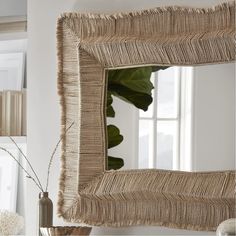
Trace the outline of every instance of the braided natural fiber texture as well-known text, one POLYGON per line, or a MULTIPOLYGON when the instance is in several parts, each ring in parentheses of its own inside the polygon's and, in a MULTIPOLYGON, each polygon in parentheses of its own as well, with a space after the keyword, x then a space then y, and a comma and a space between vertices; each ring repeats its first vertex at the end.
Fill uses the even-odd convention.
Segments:
POLYGON ((175 171, 151 170, 135 170, 131 171, 118 171, 106 172, 103 176, 96 178, 81 191, 77 200, 71 208, 65 213, 64 217, 71 221, 81 221, 89 224, 111 226, 150 225, 161 225, 184 229, 209 231, 214 229, 225 219, 233 218, 236 214, 235 203, 235 172, 231 171, 219 172, 201 172, 195 173, 175 171))
POLYGON ((67 13, 59 17, 57 30, 58 48, 58 87, 62 109, 62 164, 58 208, 58 212, 66 221, 83 222, 95 225, 120 226, 131 225, 161 225, 185 229, 204 230, 215 230, 220 222, 229 218, 236 217, 235 208, 235 171, 196 173, 192 173, 173 171, 149 170, 114 171, 110 172, 106 171, 107 141, 105 112, 106 102, 106 85, 107 69, 158 64, 159 65, 191 65, 221 63, 235 61, 235 2, 231 2, 209 9, 194 9, 175 7, 160 8, 125 14, 117 14, 111 15, 67 13), (65 135, 66 127, 72 122, 76 123, 65 135))

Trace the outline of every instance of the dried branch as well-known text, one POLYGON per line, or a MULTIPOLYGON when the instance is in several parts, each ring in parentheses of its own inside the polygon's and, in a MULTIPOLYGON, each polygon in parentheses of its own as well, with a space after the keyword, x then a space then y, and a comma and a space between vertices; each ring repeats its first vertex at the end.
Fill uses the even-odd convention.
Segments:
MULTIPOLYGON (((18 145, 13 138, 9 136, 9 137, 14 144, 27 162, 35 177, 35 178, 30 175, 30 174, 14 156, 11 152, 6 149, 2 147, 0 147, 0 151, 1 150, 9 154, 17 163, 22 170, 26 173, 26 177, 32 180, 40 190, 42 192, 44 192, 44 190, 40 181, 37 174, 36 173, 29 160, 18 145)), ((47 192, 49 180, 50 170, 54 156, 56 152, 59 145, 66 134, 69 130, 74 124, 74 121, 66 130, 64 134, 65 135, 62 135, 60 139, 57 143, 53 151, 49 161, 47 174, 46 191, 47 192)))
POLYGON ((65 137, 66 134, 74 124, 76 122, 72 122, 72 123, 66 130, 64 134, 65 135, 62 135, 60 139, 57 143, 54 149, 50 158, 50 160, 48 166, 47 177, 46 188, 46 192, 47 192, 49 181, 50 169, 52 164, 53 158, 59 145, 64 137, 65 137))
POLYGON ((0 151, 1 150, 7 153, 15 160, 22 170, 26 173, 28 178, 32 179, 33 181, 40 190, 41 191, 43 192, 43 189, 36 181, 29 173, 21 164, 14 156, 11 152, 6 149, 2 147, 0 147, 0 151))
POLYGON ((29 165, 37 180, 39 185, 40 185, 41 189, 43 189, 42 185, 38 177, 38 176, 35 171, 30 162, 26 156, 18 145, 15 141, 10 135, 9 137, 11 140, 15 145, 19 151, 25 159, 29 165))

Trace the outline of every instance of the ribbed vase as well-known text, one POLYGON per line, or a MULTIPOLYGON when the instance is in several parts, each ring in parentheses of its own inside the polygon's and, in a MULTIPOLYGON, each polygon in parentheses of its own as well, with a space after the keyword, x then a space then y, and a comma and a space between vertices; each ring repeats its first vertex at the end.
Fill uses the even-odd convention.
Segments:
POLYGON ((51 227, 53 224, 53 204, 51 200, 48 196, 48 192, 41 192, 39 195, 39 235, 41 236, 40 229, 42 227, 51 227))

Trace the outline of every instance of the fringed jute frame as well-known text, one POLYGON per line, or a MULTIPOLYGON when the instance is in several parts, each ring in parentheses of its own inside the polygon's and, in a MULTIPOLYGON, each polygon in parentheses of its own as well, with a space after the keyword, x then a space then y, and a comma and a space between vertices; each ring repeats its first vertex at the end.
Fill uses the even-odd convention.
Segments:
POLYGON ((107 141, 105 112, 106 102, 106 85, 107 69, 151 65, 193 65, 231 62, 235 60, 235 2, 230 2, 208 9, 198 9, 175 7, 158 8, 125 14, 117 14, 111 15, 67 13, 59 17, 57 30, 58 48, 58 86, 62 109, 62 164, 58 208, 58 212, 66 221, 87 223, 92 225, 115 226, 142 225, 160 225, 184 229, 201 230, 215 230, 219 223, 229 218, 236 217, 235 206, 235 171, 201 172, 192 173, 176 171, 152 170, 106 171, 107 141), (69 132, 65 134, 66 127, 72 122, 76 123, 69 132))

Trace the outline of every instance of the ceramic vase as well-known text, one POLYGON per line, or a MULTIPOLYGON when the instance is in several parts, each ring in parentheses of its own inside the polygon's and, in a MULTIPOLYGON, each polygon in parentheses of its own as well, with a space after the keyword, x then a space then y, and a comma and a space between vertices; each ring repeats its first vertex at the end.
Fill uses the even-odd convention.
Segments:
MULTIPOLYGON (((53 204, 51 200, 48 195, 48 192, 41 192, 39 195, 39 229, 42 227, 51 227, 53 224, 53 204)), ((40 230, 39 231, 39 235, 41 235, 40 230)))

